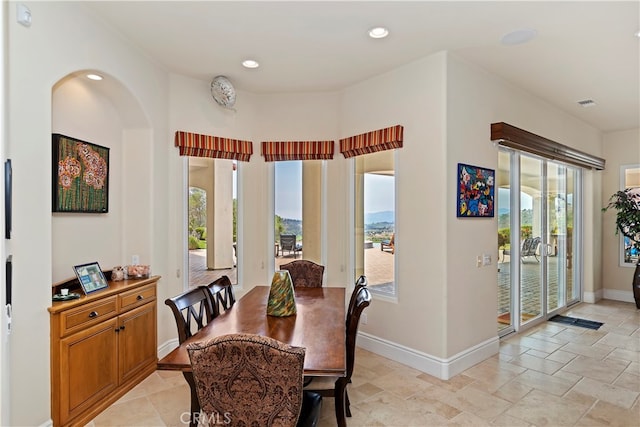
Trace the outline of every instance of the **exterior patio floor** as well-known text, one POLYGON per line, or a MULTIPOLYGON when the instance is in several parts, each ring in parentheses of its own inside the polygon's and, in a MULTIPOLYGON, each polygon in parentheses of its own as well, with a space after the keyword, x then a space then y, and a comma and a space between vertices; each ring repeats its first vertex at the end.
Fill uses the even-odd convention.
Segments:
MULTIPOLYGON (((394 255, 389 251, 381 251, 378 243, 371 248, 365 249, 365 273, 370 287, 377 287, 380 292, 391 292, 394 279, 394 255)), ((533 258, 526 258, 521 264, 522 287, 523 297, 522 312, 536 317, 540 315, 541 301, 541 296, 539 280, 540 272, 540 264, 533 258)), ((206 250, 191 250, 189 254, 189 287, 195 287, 199 285, 207 284, 224 275, 228 275, 232 283, 237 283, 237 268, 210 270, 206 269, 206 250)), ((498 289, 497 316, 510 311, 510 264, 508 255, 503 262, 498 262, 497 282, 498 289)), ((557 306, 557 258, 549 256, 548 261, 549 280, 552 284, 549 288, 549 306, 553 307, 557 306)), ((304 253, 298 253, 297 255, 275 256, 276 268, 295 259, 304 259, 304 253)), ((572 293, 572 269, 567 270, 568 294, 572 293)), ((503 324, 498 324, 500 329, 507 326, 503 324)))
MULTIPOLYGON (((365 250, 365 263, 366 267, 365 274, 368 280, 369 286, 388 286, 393 283, 394 277, 394 256, 388 251, 381 251, 378 243, 373 245, 373 247, 365 250)), ((228 276, 233 284, 237 284, 237 268, 208 270, 206 264, 206 250, 189 250, 189 286, 194 287, 201 285, 207 284, 224 275, 228 276)), ((291 254, 276 256, 275 258, 276 270, 281 265, 285 264, 297 259, 304 259, 304 254, 300 252, 295 255, 291 254)))

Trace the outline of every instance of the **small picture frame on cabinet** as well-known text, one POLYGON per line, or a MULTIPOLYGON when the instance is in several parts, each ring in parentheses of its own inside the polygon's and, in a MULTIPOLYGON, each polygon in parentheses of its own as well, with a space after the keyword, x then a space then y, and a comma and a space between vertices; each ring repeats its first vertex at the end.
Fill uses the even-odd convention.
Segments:
POLYGON ((108 283, 97 261, 79 265, 73 267, 76 275, 84 293, 87 295, 93 292, 103 289, 108 288, 108 283))

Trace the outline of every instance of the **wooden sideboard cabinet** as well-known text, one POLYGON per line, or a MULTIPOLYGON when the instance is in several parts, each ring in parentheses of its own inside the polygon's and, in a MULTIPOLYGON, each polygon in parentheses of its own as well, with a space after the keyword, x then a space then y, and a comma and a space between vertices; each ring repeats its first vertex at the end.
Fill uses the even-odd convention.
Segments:
MULTIPOLYGON (((50 308, 51 350, 51 412, 54 426, 85 425, 155 370, 157 363, 157 312, 156 289, 159 275, 145 279, 110 282, 108 288, 76 299, 62 302, 53 302, 50 308)), ((68 288, 72 292, 83 294, 73 279, 52 285, 52 294, 58 293, 61 288, 68 288)))

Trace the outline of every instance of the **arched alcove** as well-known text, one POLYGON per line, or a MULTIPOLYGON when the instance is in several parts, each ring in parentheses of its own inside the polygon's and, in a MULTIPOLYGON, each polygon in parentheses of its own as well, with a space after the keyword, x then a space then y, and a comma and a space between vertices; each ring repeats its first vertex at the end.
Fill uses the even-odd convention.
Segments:
MULTIPOLYGON (((150 243, 151 231, 148 219, 150 215, 151 171, 151 128, 143 110, 133 94, 117 78, 96 70, 83 70, 68 74, 52 86, 52 132, 61 134, 109 148, 108 212, 101 214, 79 213, 52 213, 52 282, 62 280, 73 275, 72 266, 88 262, 98 261, 104 270, 111 270, 114 266, 132 263, 132 255, 137 255, 143 264, 149 264, 151 258, 150 243), (97 81, 87 78, 88 73, 100 75, 102 80, 97 81)), ((57 180, 56 165, 52 165, 54 171, 53 180, 57 180)))

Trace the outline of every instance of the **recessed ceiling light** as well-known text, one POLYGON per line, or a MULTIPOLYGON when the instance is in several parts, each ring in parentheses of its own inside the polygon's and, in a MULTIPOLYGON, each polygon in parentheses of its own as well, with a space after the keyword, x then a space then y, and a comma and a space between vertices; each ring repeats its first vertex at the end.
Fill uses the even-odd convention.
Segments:
POLYGON ((97 74, 87 74, 86 77, 92 80, 99 81, 103 79, 103 77, 97 74))
POLYGON ((375 27, 371 29, 370 29, 368 33, 371 38, 379 39, 380 38, 384 38, 388 36, 389 32, 387 28, 383 27, 375 27))
POLYGON ((516 45, 525 43, 531 40, 537 35, 537 31, 533 29, 527 28, 519 29, 508 33, 502 36, 500 40, 502 44, 507 45, 516 45))
POLYGON ((246 68, 251 68, 249 69, 257 68, 259 67, 259 63, 256 61, 251 59, 247 59, 242 62, 242 65, 246 68))

